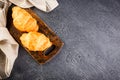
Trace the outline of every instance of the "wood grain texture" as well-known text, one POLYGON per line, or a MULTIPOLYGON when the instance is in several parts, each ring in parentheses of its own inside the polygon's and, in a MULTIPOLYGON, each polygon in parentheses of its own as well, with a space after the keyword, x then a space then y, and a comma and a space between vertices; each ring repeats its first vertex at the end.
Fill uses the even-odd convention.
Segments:
POLYGON ((53 46, 54 44, 55 48, 56 49, 54 49, 47 55, 45 55, 46 50, 42 51, 30 51, 26 48, 22 44, 20 40, 20 36, 25 32, 22 32, 16 29, 13 23, 12 15, 12 11, 10 10, 9 9, 8 16, 8 23, 7 24, 9 27, 10 34, 14 37, 16 41, 24 47, 31 56, 35 59, 38 63, 43 64, 47 62, 49 60, 59 52, 63 45, 63 43, 59 37, 49 28, 49 26, 44 23, 40 18, 41 17, 39 17, 30 9, 25 9, 30 15, 31 13, 31 16, 37 20, 37 24, 39 25, 39 29, 38 32, 40 32, 44 34, 45 36, 49 38, 52 43, 53 46))

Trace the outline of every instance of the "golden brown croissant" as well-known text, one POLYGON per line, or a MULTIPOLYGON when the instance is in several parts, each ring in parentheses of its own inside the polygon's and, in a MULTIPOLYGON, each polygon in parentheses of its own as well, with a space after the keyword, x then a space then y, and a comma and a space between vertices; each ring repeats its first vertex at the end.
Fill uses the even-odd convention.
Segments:
POLYGON ((26 32, 34 31, 38 31, 39 26, 38 28, 37 22, 28 12, 23 9, 19 7, 13 7, 12 9, 12 13, 13 23, 16 28, 21 31, 26 32))
POLYGON ((21 41, 23 45, 31 51, 43 51, 51 46, 52 44, 49 39, 50 38, 47 38, 44 34, 37 32, 30 32, 28 33, 23 33, 21 37, 20 38, 21 41))

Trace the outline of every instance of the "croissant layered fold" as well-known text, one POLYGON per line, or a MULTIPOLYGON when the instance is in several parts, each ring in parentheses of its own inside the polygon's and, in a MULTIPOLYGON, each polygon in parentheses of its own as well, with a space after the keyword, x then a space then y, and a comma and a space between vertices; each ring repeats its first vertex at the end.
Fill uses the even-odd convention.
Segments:
POLYGON ((23 45, 27 48, 32 51, 43 51, 51 46, 52 44, 49 39, 50 38, 47 38, 44 34, 37 32, 31 32, 27 33, 22 34, 21 38, 20 36, 20 39, 23 45))
POLYGON ((13 7, 12 10, 13 14, 12 12, 13 23, 15 27, 19 30, 23 32, 37 31, 38 31, 39 27, 38 28, 37 22, 28 12, 23 9, 19 7, 13 7))

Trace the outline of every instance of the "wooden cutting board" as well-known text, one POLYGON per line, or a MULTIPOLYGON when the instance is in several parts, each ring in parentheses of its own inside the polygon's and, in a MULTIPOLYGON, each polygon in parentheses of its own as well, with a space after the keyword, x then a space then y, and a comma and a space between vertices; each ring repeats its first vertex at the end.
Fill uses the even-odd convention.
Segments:
POLYGON ((35 59, 38 63, 43 64, 47 62, 51 59, 58 53, 59 53, 59 52, 61 49, 63 45, 64 44, 58 36, 54 33, 52 29, 51 30, 49 26, 45 24, 43 20, 41 20, 41 18, 34 13, 31 9, 25 9, 26 11, 32 15, 32 17, 34 17, 37 21, 38 25, 41 26, 38 31, 39 32, 40 32, 47 36, 53 44, 52 47, 46 50, 41 52, 42 51, 35 51, 37 52, 31 51, 30 51, 22 45, 21 41, 20 40, 20 36, 24 33, 22 32, 21 32, 15 28, 13 24, 12 13, 12 8, 10 8, 8 12, 7 21, 8 19, 7 24, 7 28, 8 28, 10 33, 19 44, 23 46, 26 51, 34 58, 32 59, 35 59))

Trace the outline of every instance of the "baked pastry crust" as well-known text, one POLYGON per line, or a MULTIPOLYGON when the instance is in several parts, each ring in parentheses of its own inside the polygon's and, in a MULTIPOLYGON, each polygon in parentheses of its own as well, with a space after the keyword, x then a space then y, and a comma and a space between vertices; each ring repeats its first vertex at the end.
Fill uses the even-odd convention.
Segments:
POLYGON ((37 22, 28 12, 21 8, 16 6, 17 7, 13 7, 12 9, 12 13, 13 23, 15 27, 19 30, 23 32, 37 31, 38 31, 39 27, 37 24, 37 22))
POLYGON ((23 45, 24 46, 30 50, 31 51, 43 51, 50 47, 52 44, 49 39, 50 38, 47 38, 44 34, 37 32, 30 32, 28 33, 23 33, 21 37, 20 38, 21 42, 23 45))

